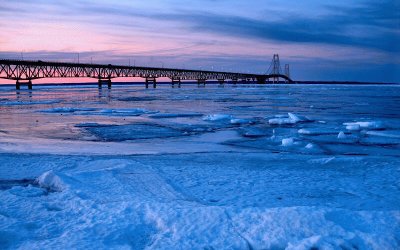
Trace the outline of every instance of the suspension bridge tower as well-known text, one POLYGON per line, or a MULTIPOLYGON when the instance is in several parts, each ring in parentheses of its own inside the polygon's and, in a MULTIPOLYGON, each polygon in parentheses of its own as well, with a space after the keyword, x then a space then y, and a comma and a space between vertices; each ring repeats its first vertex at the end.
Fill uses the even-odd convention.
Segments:
POLYGON ((279 55, 274 53, 273 58, 269 67, 266 74, 266 78, 268 81, 269 82, 271 78, 272 80, 272 82, 275 83, 279 83, 279 80, 280 78, 285 80, 285 82, 292 82, 291 78, 290 77, 290 73, 289 64, 285 64, 284 71, 283 71, 281 67, 279 55))
POLYGON ((273 68, 272 66, 273 83, 278 83, 279 81, 279 76, 278 76, 281 72, 279 56, 278 54, 274 54, 273 57, 272 64, 273 68))
MULTIPOLYGON (((290 69, 289 64, 285 64, 285 75, 286 75, 289 80, 290 78, 290 69)), ((289 82, 287 79, 286 82, 289 82)))

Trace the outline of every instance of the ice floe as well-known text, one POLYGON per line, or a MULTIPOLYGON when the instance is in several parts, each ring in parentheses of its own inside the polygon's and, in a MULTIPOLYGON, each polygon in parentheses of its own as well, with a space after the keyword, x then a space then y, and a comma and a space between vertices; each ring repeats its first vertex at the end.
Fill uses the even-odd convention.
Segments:
POLYGON ((79 127, 77 128, 82 127, 82 128, 89 127, 98 127, 107 126, 111 124, 102 124, 91 122, 88 123, 80 123, 75 125, 75 127, 79 127))
POLYGON ((304 116, 300 116, 289 112, 287 116, 282 116, 280 115, 268 120, 268 123, 272 125, 286 125, 299 123, 304 122, 310 122, 311 120, 304 116))
POLYGON ((211 115, 207 115, 203 117, 203 120, 206 121, 229 121, 233 118, 232 115, 224 114, 209 114, 211 115))
POLYGON ((0 102, 0 106, 11 106, 28 105, 42 105, 57 104, 61 102, 60 100, 45 100, 41 101, 12 101, 0 102))
POLYGON ((303 128, 298 130, 298 133, 304 135, 322 135, 337 134, 338 132, 338 131, 334 129, 324 128, 303 128))
MULTIPOLYGON (((400 145, 400 138, 387 137, 377 136, 369 136, 361 138, 360 143, 366 145, 372 145, 385 146, 396 145, 400 145)), ((400 151, 400 148, 399 149, 400 151)))
POLYGON ((358 121, 356 122, 347 122, 342 124, 346 126, 346 128, 347 128, 351 130, 356 130, 357 126, 357 124, 360 128, 365 129, 384 129, 385 127, 384 123, 381 121, 358 121))
POLYGON ((117 100, 128 102, 146 102, 158 100, 161 98, 154 96, 135 96, 133 97, 128 97, 120 98, 117 100))
POLYGON ((340 131, 337 137, 339 139, 346 139, 347 137, 343 131, 340 131))
POLYGON ((358 143, 360 139, 360 137, 356 135, 347 135, 343 132, 339 132, 341 133, 331 135, 331 134, 326 135, 322 135, 314 136, 307 139, 313 142, 323 143, 336 144, 351 144, 358 143))
POLYGON ((348 124, 350 125, 346 125, 346 129, 352 131, 359 131, 361 128, 360 124, 348 124))
POLYGON ((137 108, 129 109, 126 108, 122 109, 102 109, 98 111, 93 113, 93 115, 97 115, 114 116, 138 116, 144 114, 154 114, 159 112, 157 111, 152 111, 141 108, 137 108))
POLYGON ((76 115, 87 115, 110 116, 139 116, 143 114, 153 114, 158 112, 156 111, 151 111, 141 108, 135 108, 127 109, 129 108, 113 109, 108 109, 90 108, 82 107, 84 108, 66 107, 56 107, 58 108, 53 108, 39 111, 41 112, 48 113, 68 113, 76 115))
POLYGON ((238 125, 253 124, 254 122, 254 121, 247 119, 234 118, 230 120, 230 123, 234 125, 238 125))
POLYGON ((391 131, 388 130, 384 131, 365 131, 364 134, 366 135, 375 136, 391 138, 396 138, 400 139, 400 132, 399 130, 395 130, 391 131))
POLYGON ((294 139, 292 138, 284 138, 286 139, 282 139, 282 143, 281 145, 285 147, 289 147, 294 145, 294 139))
POLYGON ((48 113, 72 113, 82 111, 94 111, 97 109, 95 108, 84 108, 66 107, 56 107, 58 108, 54 108, 43 110, 41 110, 41 112, 48 113))
POLYGON ((150 118, 160 119, 165 118, 177 118, 192 117, 196 117, 203 116, 203 114, 197 113, 159 113, 155 114, 149 115, 150 118))
POLYGON ((301 152, 303 152, 315 154, 323 154, 325 153, 324 150, 322 150, 317 144, 311 143, 309 143, 304 147, 304 151, 301 152))
POLYGON ((271 136, 271 131, 268 131, 268 130, 256 127, 244 127, 239 130, 239 133, 244 137, 256 138, 259 137, 271 136))
POLYGON ((314 149, 316 147, 315 144, 309 143, 304 147, 307 149, 314 149))
POLYGON ((122 141, 142 139, 159 138, 173 137, 180 136, 184 135, 184 131, 182 131, 172 128, 150 123, 138 123, 136 124, 114 125, 104 125, 92 126, 84 127, 87 131, 104 141, 122 141))

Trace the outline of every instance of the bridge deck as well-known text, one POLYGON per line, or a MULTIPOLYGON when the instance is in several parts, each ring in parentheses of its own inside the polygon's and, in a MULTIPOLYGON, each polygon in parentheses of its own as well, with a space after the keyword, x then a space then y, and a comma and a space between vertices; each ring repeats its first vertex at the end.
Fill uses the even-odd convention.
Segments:
POLYGON ((28 86, 32 87, 32 80, 36 79, 45 78, 87 77, 99 79, 99 87, 103 80, 109 80, 109 87, 111 87, 111 79, 119 77, 139 77, 146 78, 146 83, 151 82, 155 83, 157 78, 164 77, 169 78, 174 82, 180 83, 181 80, 196 80, 203 83, 207 80, 217 80, 221 83, 227 80, 231 80, 235 82, 242 80, 251 80, 260 83, 264 83, 268 79, 282 78, 289 82, 293 82, 290 78, 282 74, 253 74, 230 72, 214 71, 183 69, 147 67, 132 66, 105 64, 72 63, 62 62, 37 61, 19 60, 12 60, 0 59, 0 78, 13 80, 17 81, 16 86, 19 88, 21 81, 28 81, 28 86))

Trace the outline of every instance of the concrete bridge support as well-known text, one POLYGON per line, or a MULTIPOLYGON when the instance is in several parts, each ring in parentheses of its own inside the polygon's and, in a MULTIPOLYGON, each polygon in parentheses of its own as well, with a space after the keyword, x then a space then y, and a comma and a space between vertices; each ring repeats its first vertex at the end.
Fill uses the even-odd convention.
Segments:
POLYGON ((99 79, 98 82, 98 88, 101 89, 103 84, 107 84, 108 89, 111 89, 112 85, 112 83, 111 79, 99 79))
POLYGON ((146 82, 145 80, 146 88, 148 88, 149 84, 149 83, 153 83, 153 88, 156 88, 156 78, 154 77, 146 77, 146 82))
POLYGON ((232 80, 232 84, 236 85, 238 83, 238 79, 237 78, 233 78, 232 80))
POLYGON ((172 80, 172 86, 173 88, 175 83, 178 84, 178 88, 182 87, 181 86, 181 79, 179 78, 174 78, 170 79, 172 80))
POLYGON ((257 77, 257 79, 256 79, 258 84, 265 84, 266 82, 266 77, 260 76, 262 77, 257 77))
POLYGON ((225 79, 218 79, 219 86, 223 86, 225 82, 225 79))
POLYGON ((20 90, 22 84, 23 85, 27 85, 29 90, 32 90, 33 89, 33 85, 31 80, 28 80, 28 82, 22 82, 19 80, 17 80, 16 83, 16 90, 20 90))
POLYGON ((197 79, 198 86, 202 85, 205 86, 206 84, 206 79, 197 79))

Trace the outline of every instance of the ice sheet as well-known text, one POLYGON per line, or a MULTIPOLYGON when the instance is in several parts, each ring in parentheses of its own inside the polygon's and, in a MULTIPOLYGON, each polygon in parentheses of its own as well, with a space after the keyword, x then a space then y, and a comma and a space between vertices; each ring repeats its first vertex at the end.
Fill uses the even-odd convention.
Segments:
POLYGON ((400 152, 399 87, 392 86, 300 85, 228 86, 224 88, 185 86, 179 89, 162 86, 154 90, 130 86, 114 86, 111 90, 88 87, 40 87, 31 92, 0 91, 0 248, 11 249, 296 249, 398 249, 400 224, 399 181, 400 152))

